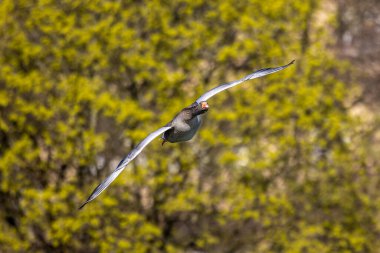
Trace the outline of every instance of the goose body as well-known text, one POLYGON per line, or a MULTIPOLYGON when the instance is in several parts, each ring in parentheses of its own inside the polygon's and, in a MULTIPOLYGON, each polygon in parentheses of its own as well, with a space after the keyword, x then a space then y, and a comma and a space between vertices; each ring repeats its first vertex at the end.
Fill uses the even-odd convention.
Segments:
POLYGON ((162 139, 171 143, 182 142, 186 141, 191 140, 198 130, 201 124, 201 116, 198 115, 187 121, 183 121, 179 120, 173 122, 172 124, 173 128, 168 130, 163 134, 162 139))
POLYGON ((167 141, 173 143, 187 141, 193 138, 199 128, 201 124, 201 114, 207 112, 208 108, 208 104, 204 101, 199 104, 195 103, 185 108, 178 114, 174 118, 169 124, 172 128, 163 133, 162 138, 164 141, 163 143, 167 141))

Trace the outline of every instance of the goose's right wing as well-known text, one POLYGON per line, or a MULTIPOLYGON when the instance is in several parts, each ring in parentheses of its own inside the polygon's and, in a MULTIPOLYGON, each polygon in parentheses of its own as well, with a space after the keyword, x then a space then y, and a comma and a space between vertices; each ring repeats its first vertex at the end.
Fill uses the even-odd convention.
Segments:
POLYGON ((147 145, 154 139, 166 131, 172 128, 171 126, 165 126, 155 131, 150 134, 131 151, 125 158, 121 160, 119 164, 116 168, 101 184, 97 186, 87 200, 81 205, 79 209, 83 208, 86 204, 93 200, 103 192, 115 179, 123 170, 137 155, 141 153, 141 152, 145 147, 147 145))

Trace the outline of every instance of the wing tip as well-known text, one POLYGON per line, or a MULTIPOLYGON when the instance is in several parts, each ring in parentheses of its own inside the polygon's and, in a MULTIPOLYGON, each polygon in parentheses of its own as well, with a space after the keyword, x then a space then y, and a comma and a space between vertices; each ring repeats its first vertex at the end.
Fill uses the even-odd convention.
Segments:
POLYGON ((294 58, 290 63, 287 64, 287 66, 294 64, 295 60, 294 58))
POLYGON ((89 202, 87 201, 83 203, 78 209, 79 210, 80 210, 89 202))

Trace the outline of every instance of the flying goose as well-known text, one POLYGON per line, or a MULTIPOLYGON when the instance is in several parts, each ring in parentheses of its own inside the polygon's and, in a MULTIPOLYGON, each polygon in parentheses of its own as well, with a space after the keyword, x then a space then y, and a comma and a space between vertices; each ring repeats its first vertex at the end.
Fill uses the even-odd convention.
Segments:
POLYGON ((166 142, 171 142, 171 143, 188 141, 195 135, 201 124, 201 115, 207 112, 209 108, 207 101, 208 99, 222 91, 228 89, 248 80, 254 79, 280 71, 294 63, 294 59, 293 61, 283 66, 272 68, 266 68, 258 70, 241 79, 220 85, 208 91, 199 97, 195 102, 178 113, 171 122, 151 133, 142 141, 123 159, 120 162, 116 168, 101 184, 97 186, 88 198, 79 208, 80 209, 93 200, 103 192, 115 179, 132 160, 154 139, 160 135, 162 135, 163 142, 162 145, 166 142))

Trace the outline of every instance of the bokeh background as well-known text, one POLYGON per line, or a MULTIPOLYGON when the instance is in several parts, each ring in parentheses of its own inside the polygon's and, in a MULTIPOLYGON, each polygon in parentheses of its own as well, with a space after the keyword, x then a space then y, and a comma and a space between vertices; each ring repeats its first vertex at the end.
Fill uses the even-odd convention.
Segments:
POLYGON ((286 253, 339 252, 380 252, 380 112, 380 2, 376 0, 241 0, 113 1, 101 0, 1 0, 0 5, 0 252, 282 252, 286 253), (246 83, 209 99, 210 109, 197 136, 190 142, 161 146, 160 140, 154 140, 101 196, 81 210, 76 210, 94 188, 112 171, 123 156, 149 133, 169 122, 173 116, 207 90, 221 83, 242 77, 256 69, 286 64, 295 58, 297 63, 284 71, 246 83))

